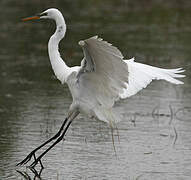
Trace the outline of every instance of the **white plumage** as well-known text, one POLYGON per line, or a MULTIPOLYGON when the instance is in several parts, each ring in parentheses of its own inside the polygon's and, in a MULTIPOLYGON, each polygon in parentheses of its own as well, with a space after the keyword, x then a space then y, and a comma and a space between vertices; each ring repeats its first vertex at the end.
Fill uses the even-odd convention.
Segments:
POLYGON ((64 18, 59 10, 52 8, 41 13, 40 18, 46 19, 44 18, 53 19, 56 23, 56 31, 51 37, 48 44, 48 50, 51 64, 56 77, 63 83, 67 83, 73 97, 73 101, 69 110, 69 114, 75 112, 79 112, 106 122, 110 122, 110 124, 120 121, 120 116, 113 107, 117 100, 126 98, 135 94, 139 91, 144 88, 153 80, 164 80, 176 84, 183 84, 183 82, 175 78, 185 77, 181 73, 185 71, 180 68, 176 69, 164 69, 151 66, 135 62, 133 58, 129 60, 125 60, 119 49, 111 44, 96 36, 90 38, 79 42, 79 45, 83 48, 84 57, 81 63, 81 66, 69 67, 67 66, 60 56, 58 49, 60 40, 65 36, 66 26, 64 18))
POLYGON ((139 91, 144 88, 154 80, 165 80, 174 84, 185 84, 181 81, 174 78, 181 78, 186 76, 178 73, 181 73, 185 71, 181 68, 173 69, 167 69, 159 68, 144 64, 135 62, 133 57, 132 59, 126 60, 125 61, 127 64, 129 72, 128 83, 127 83, 123 93, 119 95, 122 99, 129 97, 135 94, 139 91))

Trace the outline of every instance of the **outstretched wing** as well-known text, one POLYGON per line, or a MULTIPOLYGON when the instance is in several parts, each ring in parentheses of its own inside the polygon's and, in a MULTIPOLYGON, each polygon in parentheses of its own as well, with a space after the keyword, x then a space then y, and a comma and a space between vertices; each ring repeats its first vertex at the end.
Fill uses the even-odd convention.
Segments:
POLYGON ((174 84, 183 84, 183 82, 176 79, 186 76, 179 73, 185 72, 182 68, 172 69, 167 69, 159 68, 144 64, 135 62, 133 58, 129 60, 123 60, 123 56, 118 49, 107 42, 106 42, 96 36, 80 42, 79 43, 83 50, 84 54, 84 58, 82 61, 81 68, 77 75, 78 79, 82 85, 91 91, 90 93, 96 98, 101 105, 108 107, 112 107, 115 101, 121 98, 123 99, 131 96, 135 94, 152 82, 152 80, 165 80, 174 84))
POLYGON ((99 104, 105 107, 112 107, 115 101, 119 98, 119 94, 123 94, 123 89, 126 88, 126 83, 128 83, 128 68, 127 64, 123 60, 123 56, 118 49, 107 42, 106 42, 96 36, 79 42, 79 45, 82 47, 84 55, 82 62, 81 68, 77 76, 79 84, 86 88, 97 100, 99 104))
POLYGON ((125 61, 128 67, 129 73, 128 79, 128 83, 127 83, 123 93, 121 95, 120 93, 120 98, 124 98, 123 99, 131 96, 135 94, 144 88, 152 82, 152 80, 165 80, 171 83, 176 84, 184 84, 183 82, 175 78, 181 78, 186 76, 179 73, 181 73, 185 71, 181 68, 173 69, 166 69, 155 67, 148 65, 140 63, 135 62, 133 57, 132 59, 126 60, 125 61))

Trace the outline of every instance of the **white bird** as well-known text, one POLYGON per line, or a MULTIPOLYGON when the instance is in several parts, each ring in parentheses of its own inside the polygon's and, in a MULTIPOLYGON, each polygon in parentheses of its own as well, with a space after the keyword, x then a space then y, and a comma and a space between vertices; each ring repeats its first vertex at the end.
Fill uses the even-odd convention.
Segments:
POLYGON ((65 35, 66 30, 66 26, 64 18, 60 11, 54 8, 51 8, 37 15, 23 19, 25 21, 35 19, 53 19, 56 23, 56 31, 51 37, 48 43, 48 52, 53 71, 62 84, 67 83, 72 95, 73 101, 68 111, 68 115, 58 133, 47 141, 35 149, 22 161, 18 165, 26 164, 30 160, 32 156, 34 156, 34 160, 30 167, 34 168, 39 161, 43 169, 41 158, 57 143, 62 140, 69 126, 74 118, 80 113, 93 117, 108 123, 112 128, 115 123, 120 121, 121 117, 113 107, 116 101, 132 96, 145 87, 153 80, 165 80, 174 84, 183 84, 183 82, 175 78, 185 77, 181 73, 185 71, 181 68, 173 69, 163 69, 140 63, 134 61, 134 58, 127 60, 126 61, 118 48, 96 36, 90 38, 79 42, 79 44, 82 48, 85 57, 82 59, 81 66, 68 67, 61 57, 59 51, 59 43, 65 35), (35 156, 35 152, 54 139, 56 140, 52 145, 37 158, 35 156))

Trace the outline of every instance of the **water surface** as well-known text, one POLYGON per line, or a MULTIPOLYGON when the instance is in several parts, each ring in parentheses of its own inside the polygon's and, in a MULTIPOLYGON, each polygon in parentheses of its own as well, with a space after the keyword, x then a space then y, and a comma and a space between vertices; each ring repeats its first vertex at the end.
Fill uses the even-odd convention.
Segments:
POLYGON ((103 1, 84 1, 80 0, 68 1, 57 1, 53 3, 49 1, 40 2, 35 0, 31 1, 2 0, 0 4, 1 8, 0 15, 1 26, 0 31, 0 80, 1 84, 0 93, 0 179, 13 180, 25 179, 15 169, 25 171, 33 178, 33 174, 28 169, 14 166, 25 157, 29 152, 54 134, 59 128, 67 114, 68 108, 72 100, 68 87, 62 85, 54 77, 49 61, 47 51, 47 42, 54 29, 54 22, 45 21, 24 23, 19 20, 23 17, 32 15, 49 7, 58 7, 64 14, 67 25, 67 34, 60 47, 62 56, 70 66, 80 64, 82 57, 82 51, 76 42, 97 34, 120 48, 126 58, 136 57, 136 61, 166 68, 185 67, 187 77, 183 80, 186 84, 179 86, 170 84, 162 81, 154 82, 135 96, 119 102, 117 106, 121 109, 126 120, 118 124, 120 142, 115 131, 115 144, 117 151, 117 158, 113 149, 110 130, 105 123, 83 117, 77 118, 70 127, 65 141, 59 144, 43 158, 44 169, 42 173, 42 179, 49 180, 78 179, 129 180, 148 180, 152 179, 161 180, 166 179, 170 180, 191 179, 191 173, 191 99, 191 80, 190 76, 191 42, 191 21, 190 2, 170 2, 156 0, 148 1, 128 1, 124 0, 116 1, 106 0, 103 4, 103 1))

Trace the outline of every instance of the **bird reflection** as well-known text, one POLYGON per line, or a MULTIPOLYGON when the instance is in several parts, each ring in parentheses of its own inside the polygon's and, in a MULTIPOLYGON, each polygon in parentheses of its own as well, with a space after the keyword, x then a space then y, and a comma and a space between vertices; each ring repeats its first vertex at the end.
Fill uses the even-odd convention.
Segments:
POLYGON ((41 175, 41 174, 43 170, 43 168, 41 168, 39 172, 34 168, 29 167, 28 170, 29 168, 32 173, 32 175, 30 172, 30 174, 26 171, 16 170, 18 174, 19 173, 25 180, 42 180, 41 175))

